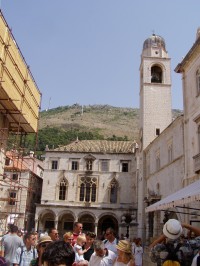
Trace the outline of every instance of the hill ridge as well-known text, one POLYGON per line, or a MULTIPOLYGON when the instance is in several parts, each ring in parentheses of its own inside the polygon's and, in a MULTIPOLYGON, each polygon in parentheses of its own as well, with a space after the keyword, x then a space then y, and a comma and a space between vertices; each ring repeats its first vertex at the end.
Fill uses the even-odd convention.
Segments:
MULTIPOLYGON (((104 136, 106 138, 110 138, 114 135, 120 137, 124 137, 126 136, 128 140, 137 140, 139 132, 139 108, 125 107, 117 107, 106 104, 81 105, 76 103, 72 105, 61 106, 44 111, 42 111, 40 115, 39 129, 50 128, 58 128, 65 131, 75 129, 79 131, 85 131, 87 132, 92 131, 104 136)), ((173 112, 173 117, 175 118, 183 112, 176 109, 173 112)))

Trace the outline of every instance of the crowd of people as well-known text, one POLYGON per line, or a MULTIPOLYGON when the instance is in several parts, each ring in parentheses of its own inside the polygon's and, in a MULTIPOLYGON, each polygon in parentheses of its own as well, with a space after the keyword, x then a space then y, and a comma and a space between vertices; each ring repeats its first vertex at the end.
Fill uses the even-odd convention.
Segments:
POLYGON ((104 239, 99 240, 94 232, 89 232, 83 233, 83 227, 82 223, 76 222, 73 228, 73 232, 67 232, 61 237, 57 229, 55 228, 50 229, 47 233, 40 234, 32 232, 26 232, 23 236, 18 233, 18 227, 15 225, 11 225, 8 233, 4 235, 1 241, 3 249, 0 259, 0 266, 78 266, 122 266, 126 265, 131 266, 142 266, 142 257, 143 249, 141 243, 141 239, 135 239, 134 243, 132 243, 126 239, 118 239, 113 228, 107 228, 107 229, 104 235, 104 239))
MULTIPOLYGON (((107 228, 104 235, 104 239, 98 240, 94 232, 90 232, 82 233, 83 227, 82 223, 76 222, 72 232, 67 232, 61 237, 56 228, 52 228, 46 233, 40 234, 32 232, 27 232, 23 236, 16 225, 10 225, 9 232, 3 236, 1 241, 2 247, 0 259, 0 266, 51 266, 56 265, 71 266, 121 266, 125 265, 132 266, 144 266, 143 261, 143 250, 142 243, 140 238, 133 239, 132 243, 123 237, 119 240, 116 236, 115 232, 113 228, 107 228)), ((176 265, 187 266, 200 266, 200 229, 189 224, 181 223, 177 220, 173 219, 169 219, 164 225, 163 230, 163 234, 153 241, 149 247, 151 260, 158 266, 176 265), (188 234, 186 236, 182 234, 184 228, 188 230, 188 234)))
POLYGON ((181 223, 175 219, 170 219, 163 225, 163 234, 153 241, 149 247, 150 249, 150 255, 152 262, 156 263, 157 266, 168 266, 173 265, 180 266, 178 265, 185 266, 200 266, 200 228, 192 226, 191 224, 181 223), (184 229, 188 230, 187 231, 186 235, 182 234, 184 229))
MULTIPOLYGON (((23 236, 16 225, 10 225, 9 232, 2 237, 1 243, 2 247, 0 257, 0 266, 89 266, 144 266, 143 255, 143 246, 140 238, 135 239, 131 242, 123 237, 118 239, 113 228, 107 228, 103 239, 97 239, 96 234, 92 232, 83 233, 83 226, 81 222, 76 222, 72 232, 66 232, 62 237, 56 228, 51 229, 46 233, 40 234, 32 232, 26 232, 23 236)), ((164 225, 163 230, 163 234, 153 241, 149 247, 150 255, 151 260, 158 266, 167 266, 171 265, 182 266, 200 266, 200 229, 189 224, 181 223, 175 219, 169 219, 164 225), (185 228, 188 234, 183 234, 185 228)))

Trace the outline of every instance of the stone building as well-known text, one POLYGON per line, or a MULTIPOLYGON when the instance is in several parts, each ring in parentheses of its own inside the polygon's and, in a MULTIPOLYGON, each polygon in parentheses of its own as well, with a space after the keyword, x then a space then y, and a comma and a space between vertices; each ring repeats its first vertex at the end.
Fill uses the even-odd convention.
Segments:
MULTIPOLYGON (((179 190, 183 187, 184 177, 184 148, 183 144, 184 138, 184 130, 183 115, 181 115, 170 124, 167 128, 162 131, 160 135, 156 138, 148 145, 144 151, 145 163, 144 162, 146 188, 145 192, 144 203, 144 207, 151 205, 165 197, 179 190)), ((155 235, 159 235, 162 229, 165 218, 166 212, 162 211, 158 212, 150 212, 146 214, 146 237, 147 241, 151 241, 151 240, 155 235)), ((168 218, 175 218, 181 220, 183 219, 178 212, 172 212, 168 218)))
POLYGON ((4 173, 3 180, 1 188, 1 214, 3 218, 4 223, 1 224, 2 230, 5 231, 7 230, 7 224, 13 223, 17 224, 19 228, 26 230, 32 230, 35 225, 34 221, 35 213, 36 208, 35 203, 39 203, 41 200, 42 185, 43 165, 42 161, 35 159, 32 152, 30 156, 26 156, 22 157, 17 151, 11 151, 6 153, 6 157, 4 169, 4 173))
POLYGON ((183 100, 184 105, 183 116, 179 117, 162 132, 160 136, 151 143, 145 150, 146 162, 144 166, 146 174, 145 178, 146 184, 146 202, 149 206, 146 209, 146 216, 148 227, 147 236, 152 237, 160 234, 161 230, 166 219, 174 217, 178 219, 182 222, 187 222, 199 227, 200 205, 199 203, 200 197, 200 137, 200 30, 198 29, 195 43, 183 59, 181 63, 177 65, 175 71, 182 74, 183 100), (153 201, 152 194, 159 196, 153 201), (156 149, 159 155, 157 160, 156 149), (168 159, 171 158, 171 163, 168 159))
POLYGON ((137 154, 138 150, 136 142, 128 141, 118 141, 78 140, 70 144, 51 150, 46 150, 44 166, 44 177, 41 204, 37 204, 36 213, 36 230, 40 231, 44 231, 51 227, 56 227, 61 234, 67 231, 72 231, 74 222, 79 221, 83 223, 84 231, 94 231, 101 238, 106 229, 111 226, 119 233, 131 237, 137 236, 137 183, 138 179, 137 158, 137 154))

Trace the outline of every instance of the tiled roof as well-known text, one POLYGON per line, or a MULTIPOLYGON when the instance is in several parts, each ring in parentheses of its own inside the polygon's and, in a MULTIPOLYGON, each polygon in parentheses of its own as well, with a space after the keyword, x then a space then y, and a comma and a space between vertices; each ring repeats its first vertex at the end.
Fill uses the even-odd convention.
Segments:
POLYGON ((5 165, 4 169, 7 171, 11 170, 12 168, 12 170, 21 171, 27 171, 28 169, 28 168, 24 163, 22 159, 18 153, 18 152, 13 151, 11 152, 12 151, 7 151, 6 153, 6 157, 10 159, 10 161, 9 165, 5 165))
POLYGON ((89 153, 134 153, 137 146, 137 143, 134 141, 116 141, 98 140, 78 140, 74 142, 65 146, 60 146, 60 147, 53 150, 54 151, 72 152, 76 152, 80 153, 84 152, 89 153))
POLYGON ((37 172, 37 168, 39 164, 41 168, 43 168, 42 166, 43 162, 42 162, 37 159, 33 157, 28 156, 24 156, 24 157, 21 155, 16 151, 7 151, 6 153, 6 157, 10 159, 10 161, 9 165, 5 165, 4 168, 5 170, 10 171, 8 170, 23 171, 27 171, 29 170, 36 174, 37 172))

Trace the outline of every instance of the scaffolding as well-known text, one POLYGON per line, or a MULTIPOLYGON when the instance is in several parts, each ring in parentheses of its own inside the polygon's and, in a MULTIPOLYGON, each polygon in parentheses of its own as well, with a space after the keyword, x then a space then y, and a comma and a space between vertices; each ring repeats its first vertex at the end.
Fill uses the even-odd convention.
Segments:
MULTIPOLYGON (((30 213, 32 203, 30 200, 36 191, 35 184, 35 179, 37 175, 35 167, 35 163, 36 159, 32 156, 25 156, 27 152, 25 146, 27 133, 34 133, 37 140, 38 123, 41 98, 41 94, 26 62, 8 25, 1 11, 0 12, 0 230, 6 231, 7 223, 14 223, 19 225, 20 221, 24 219, 24 227, 26 227, 27 220, 30 213), (8 151, 8 141, 11 145, 8 151)), ((36 150, 36 142, 35 147, 36 150)))

